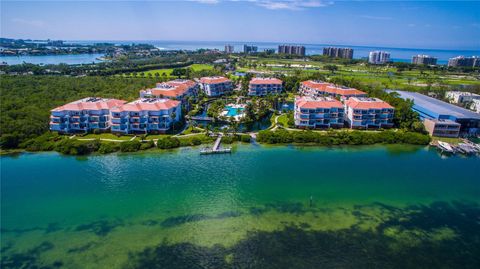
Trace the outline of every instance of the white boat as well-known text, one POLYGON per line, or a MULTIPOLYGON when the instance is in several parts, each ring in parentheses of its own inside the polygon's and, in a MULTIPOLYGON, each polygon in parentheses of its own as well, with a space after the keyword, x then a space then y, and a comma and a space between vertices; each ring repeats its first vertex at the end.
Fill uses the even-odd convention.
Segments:
POLYGON ((442 141, 438 141, 438 145, 440 149, 443 149, 441 150, 449 153, 453 153, 454 151, 451 145, 448 143, 442 141))

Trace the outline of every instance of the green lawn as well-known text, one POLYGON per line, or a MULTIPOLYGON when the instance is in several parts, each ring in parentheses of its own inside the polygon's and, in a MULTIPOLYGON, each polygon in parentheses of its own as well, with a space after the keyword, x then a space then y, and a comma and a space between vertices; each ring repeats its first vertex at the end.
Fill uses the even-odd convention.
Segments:
POLYGON ((285 127, 288 127, 288 118, 287 114, 283 114, 279 116, 277 120, 278 123, 285 127))
POLYGON ((106 139, 123 140, 129 140, 133 138, 133 136, 119 136, 109 133, 103 133, 101 134, 88 134, 84 136, 77 136, 77 138, 84 139, 106 139))
POLYGON ((461 142, 462 141, 458 138, 454 138, 440 137, 433 136, 432 139, 434 141, 441 141, 446 142, 452 144, 457 144, 461 142))
MULTIPOLYGON (((143 72, 145 76, 149 76, 147 75, 150 74, 154 77, 156 72, 157 74, 158 72, 159 76, 163 76, 164 73, 166 77, 171 77, 171 74, 173 70, 173 68, 170 68, 166 69, 158 69, 146 71, 143 72)), ((187 67, 190 68, 194 71, 211 70, 213 70, 213 65, 205 64, 193 64, 187 67)), ((128 74, 122 74, 125 76, 130 76, 134 74, 132 73, 128 74)), ((137 76, 140 76, 140 73, 142 72, 137 72, 137 76)))

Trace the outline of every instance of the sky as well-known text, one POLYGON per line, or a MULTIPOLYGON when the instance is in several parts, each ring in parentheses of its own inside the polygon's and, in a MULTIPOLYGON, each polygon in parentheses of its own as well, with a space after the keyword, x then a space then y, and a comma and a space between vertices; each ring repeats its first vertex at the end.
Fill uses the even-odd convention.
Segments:
POLYGON ((234 41, 353 45, 416 48, 449 49, 480 49, 480 1, 359 1, 287 0, 243 0, 119 1, 108 0, 100 1, 34 1, 0 0, 0 37, 14 38, 80 40, 165 40, 188 41, 234 41))

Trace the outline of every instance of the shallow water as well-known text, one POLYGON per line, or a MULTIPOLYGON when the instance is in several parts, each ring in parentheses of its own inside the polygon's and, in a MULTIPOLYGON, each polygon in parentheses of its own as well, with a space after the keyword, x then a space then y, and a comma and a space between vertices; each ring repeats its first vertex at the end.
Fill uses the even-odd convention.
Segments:
POLYGON ((68 157, 53 153, 29 154, 1 158, 1 218, 2 268, 37 266, 76 268, 230 268, 310 268, 318 266, 352 268, 370 267, 395 268, 415 267, 434 268, 462 263, 464 268, 478 268, 480 244, 480 195, 479 158, 441 157, 434 151, 426 148, 409 146, 322 148, 248 146, 238 146, 232 155, 200 156, 196 148, 185 148, 169 152, 79 157, 68 157))

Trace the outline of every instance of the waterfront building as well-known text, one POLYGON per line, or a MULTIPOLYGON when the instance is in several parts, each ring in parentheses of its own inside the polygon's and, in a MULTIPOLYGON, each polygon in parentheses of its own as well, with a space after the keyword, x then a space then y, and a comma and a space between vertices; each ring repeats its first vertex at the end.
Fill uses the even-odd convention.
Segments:
POLYGON ((198 89, 199 87, 197 83, 191 80, 181 79, 178 79, 170 81, 161 83, 157 83, 155 88, 148 89, 140 91, 140 98, 168 98, 178 100, 185 100, 186 97, 192 96, 196 97, 198 93, 198 89))
POLYGON ((391 128, 393 125, 394 108, 387 103, 377 98, 357 97, 353 97, 345 101, 345 118, 351 129, 356 128, 366 129, 373 128, 391 128))
POLYGON ((369 53, 369 60, 368 60, 370 64, 384 64, 390 61, 390 54, 389 52, 381 51, 373 51, 369 53))
POLYGON ((283 82, 280 80, 276 78, 252 78, 249 84, 248 95, 253 96, 264 96, 270 94, 280 94, 283 89, 283 82))
POLYGON ((115 99, 111 99, 91 97, 87 97, 64 105, 51 110, 50 125, 50 130, 65 133, 69 133, 88 132, 97 129, 104 132, 110 129, 110 110, 115 107, 125 104, 126 101, 115 99))
POLYGON ((449 59, 448 64, 449 67, 480 67, 480 58, 475 56, 470 57, 458 56, 457 57, 451 58, 449 59))
POLYGON ((409 99, 413 101, 412 111, 413 110, 417 112, 422 120, 428 119, 449 120, 456 122, 460 124, 460 133, 473 135, 480 134, 480 114, 474 112, 446 102, 415 92, 397 91, 392 91, 398 93, 401 98, 405 99, 409 99))
POLYGON ((416 55, 412 57, 412 64, 421 65, 436 65, 437 63, 437 58, 427 55, 416 55))
POLYGON ((224 52, 228 54, 234 53, 234 46, 229 44, 226 44, 225 47, 224 52))
POLYGON ((300 84, 299 92, 303 94, 308 96, 315 97, 328 96, 339 97, 343 99, 347 99, 351 97, 366 97, 367 95, 366 93, 357 89, 343 86, 338 86, 331 83, 315 80, 310 80, 304 81, 300 84))
POLYGON ((243 48, 243 52, 247 54, 254 53, 256 53, 258 51, 258 47, 253 45, 247 45, 245 44, 243 48))
POLYGON ((213 97, 231 93, 233 90, 233 84, 231 80, 227 78, 218 76, 216 77, 202 77, 200 80, 200 86, 201 88, 207 96, 209 96, 213 97))
POLYGON ((279 45, 278 48, 278 53, 281 54, 296 55, 301 56, 305 56, 305 46, 295 45, 279 45))
POLYGON ((294 120, 296 128, 340 128, 344 126, 344 108, 342 102, 330 97, 318 97, 316 98, 304 96, 302 97, 296 97, 294 105, 294 120))
POLYGON ((338 58, 352 59, 353 57, 353 49, 349 48, 344 48, 330 47, 326 47, 324 48, 323 49, 323 55, 326 56, 338 58))
POLYGON ((431 136, 446 137, 458 137, 459 135, 461 125, 458 123, 454 121, 446 119, 432 119, 426 118, 423 122, 426 130, 431 136))
POLYGON ((450 103, 463 104, 469 102, 471 102, 476 99, 480 99, 480 95, 474 93, 457 91, 447 91, 445 94, 446 99, 448 99, 450 103))
POLYGON ((164 133, 171 128, 174 123, 180 120, 182 111, 180 101, 170 99, 148 98, 142 98, 131 102, 111 109, 111 131, 114 133, 128 134, 141 133, 164 133))

